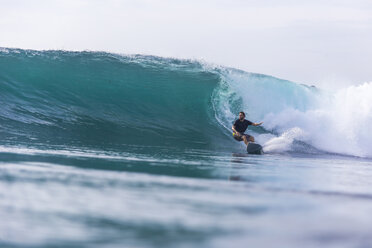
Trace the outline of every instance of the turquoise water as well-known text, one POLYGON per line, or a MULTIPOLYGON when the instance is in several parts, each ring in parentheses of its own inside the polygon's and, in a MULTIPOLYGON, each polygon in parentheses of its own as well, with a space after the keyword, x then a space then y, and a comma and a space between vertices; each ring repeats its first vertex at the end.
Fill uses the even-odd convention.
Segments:
POLYGON ((199 62, 138 55, 131 56, 94 52, 36 51, 3 48, 0 52, 0 244, 4 247, 230 247, 372 247, 370 212, 372 208, 370 138, 368 131, 354 128, 348 114, 348 108, 339 108, 339 97, 351 108, 358 103, 365 107, 353 114, 361 126, 372 123, 369 102, 370 84, 349 88, 334 94, 323 90, 267 76, 199 62), (243 144, 234 141, 230 132, 231 124, 240 110, 245 110, 249 119, 256 122, 264 120, 264 127, 253 127, 248 130, 264 148, 265 155, 246 155, 243 144))

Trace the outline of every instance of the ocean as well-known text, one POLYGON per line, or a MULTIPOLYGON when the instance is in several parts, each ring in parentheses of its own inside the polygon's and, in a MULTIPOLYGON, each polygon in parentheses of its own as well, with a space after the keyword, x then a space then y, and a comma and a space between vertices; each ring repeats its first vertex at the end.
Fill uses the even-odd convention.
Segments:
POLYGON ((0 247, 302 247, 372 247, 372 134, 369 129, 372 123, 372 82, 332 91, 260 74, 248 72, 195 60, 185 60, 144 55, 122 55, 103 52, 42 51, 0 48, 0 247), (246 111, 246 118, 254 122, 265 122, 259 127, 249 127, 247 131, 263 146, 264 155, 248 155, 243 144, 232 139, 231 126, 240 111, 246 111))

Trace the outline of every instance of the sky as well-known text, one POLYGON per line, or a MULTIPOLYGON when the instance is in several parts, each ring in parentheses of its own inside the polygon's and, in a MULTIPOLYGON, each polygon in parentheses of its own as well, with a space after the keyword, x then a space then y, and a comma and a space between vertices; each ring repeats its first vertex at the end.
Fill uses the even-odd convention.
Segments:
POLYGON ((156 1, 140 0, 0 0, 0 47, 7 47, 42 50, 53 49, 103 51, 127 54, 143 54, 190 59, 200 59, 211 63, 238 68, 246 71, 266 74, 301 83, 323 86, 341 86, 366 82, 372 82, 372 0, 313 0, 309 1, 279 0, 160 0, 156 1))

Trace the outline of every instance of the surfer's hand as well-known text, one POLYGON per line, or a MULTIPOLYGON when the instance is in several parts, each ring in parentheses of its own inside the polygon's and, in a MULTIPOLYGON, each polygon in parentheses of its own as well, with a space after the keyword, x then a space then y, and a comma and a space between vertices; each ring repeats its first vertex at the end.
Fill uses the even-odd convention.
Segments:
POLYGON ((261 123, 256 123, 255 126, 259 126, 263 124, 263 122, 259 122, 261 123))

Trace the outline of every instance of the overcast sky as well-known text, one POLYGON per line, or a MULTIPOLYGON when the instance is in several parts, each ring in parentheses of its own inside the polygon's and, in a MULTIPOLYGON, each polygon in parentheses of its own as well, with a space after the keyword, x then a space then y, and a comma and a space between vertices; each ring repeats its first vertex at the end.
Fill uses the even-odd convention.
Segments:
POLYGON ((156 1, 144 0, 33 0, 0 0, 0 47, 9 47, 41 49, 90 50, 101 50, 129 54, 137 53, 170 57, 203 59, 209 62, 235 67, 251 72, 263 73, 298 82, 317 85, 330 84, 357 84, 372 80, 372 0, 313 0, 309 1, 275 0, 213 0, 160 0, 156 1))

